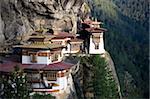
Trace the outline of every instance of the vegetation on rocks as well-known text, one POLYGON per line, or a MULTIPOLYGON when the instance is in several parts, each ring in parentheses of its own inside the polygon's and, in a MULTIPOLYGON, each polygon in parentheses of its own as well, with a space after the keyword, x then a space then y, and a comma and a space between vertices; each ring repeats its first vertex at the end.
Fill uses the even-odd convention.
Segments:
POLYGON ((45 95, 44 94, 42 95, 38 94, 34 94, 32 97, 32 99, 56 99, 54 97, 49 94, 45 95))
POLYGON ((0 83, 2 87, 1 89, 0 96, 0 97, 4 99, 28 99, 29 97, 29 91, 27 85, 26 77, 21 69, 20 70, 18 66, 17 65, 14 69, 14 71, 7 75, 1 75, 0 79, 0 83))
POLYGON ((98 99, 106 99, 108 98, 115 99, 119 98, 118 94, 117 87, 116 83, 112 75, 112 72, 108 70, 107 64, 104 58, 101 58, 101 57, 97 55, 92 55, 94 56, 86 57, 82 58, 81 61, 82 59, 81 63, 84 67, 83 68, 84 73, 83 77, 85 81, 83 82, 84 86, 84 93, 86 98, 89 98, 89 96, 86 96, 87 91, 91 92, 91 97, 93 93, 93 98, 98 99), (89 77, 88 75, 93 75, 89 77), (88 80, 88 85, 87 82, 87 78, 88 80))
POLYGON ((109 98, 114 99, 118 98, 118 96, 117 87, 114 79, 112 75, 111 71, 109 71, 107 67, 107 63, 106 63, 104 58, 102 58, 99 56, 93 56, 95 57, 91 57, 91 61, 92 59, 91 63, 94 67, 93 68, 94 77, 93 82, 94 90, 95 98, 98 99, 103 98, 101 99, 109 98))
POLYGON ((131 1, 123 0, 110 0, 112 1, 106 0, 94 0, 93 2, 92 15, 98 19, 98 20, 102 20, 105 24, 103 26, 107 28, 108 30, 105 34, 105 47, 112 57, 114 61, 119 79, 121 85, 121 89, 123 97, 128 98, 148 98, 149 96, 149 71, 148 49, 149 51, 148 44, 148 17, 147 19, 148 11, 148 3, 147 1, 139 0, 129 0, 131 1), (129 74, 128 76, 126 75, 129 74))

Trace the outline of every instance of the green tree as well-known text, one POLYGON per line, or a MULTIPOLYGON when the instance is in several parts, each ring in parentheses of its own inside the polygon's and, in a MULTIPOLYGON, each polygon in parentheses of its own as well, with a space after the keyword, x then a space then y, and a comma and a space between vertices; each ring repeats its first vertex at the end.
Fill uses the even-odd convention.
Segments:
POLYGON ((105 59, 100 57, 101 56, 95 55, 97 56, 92 56, 91 59, 92 60, 91 63, 93 66, 93 71, 94 75, 93 80, 94 94, 96 99, 107 99, 109 98, 114 99, 118 98, 118 93, 116 84, 111 72, 112 71, 109 71, 107 67, 107 62, 106 64, 105 59))
POLYGON ((5 87, 3 87, 2 97, 6 99, 27 99, 29 96, 29 92, 27 88, 27 84, 26 77, 23 71, 17 66, 15 66, 14 71, 9 74, 5 75, 3 75, 1 81, 1 85, 5 87))
POLYGON ((124 98, 131 98, 129 97, 136 98, 149 98, 149 76, 146 75, 149 75, 149 59, 148 52, 149 48, 147 47, 149 43, 148 42, 148 22, 149 22, 145 16, 145 22, 141 17, 142 14, 143 17, 143 13, 147 14, 148 8, 145 3, 148 3, 146 2, 141 3, 139 2, 133 2, 122 0, 93 0, 93 8, 92 15, 98 19, 98 20, 102 20, 104 23, 103 27, 104 25, 108 30, 106 34, 105 32, 105 46, 106 50, 110 53, 114 61, 121 87, 122 94, 124 98), (133 83, 136 88, 133 88, 133 86, 129 84, 126 88, 124 82, 124 79, 126 70, 133 78, 133 83), (140 11, 137 7, 144 7, 145 10, 141 9, 140 11), (131 88, 134 91, 130 91, 132 90, 127 91, 127 87, 131 88), (128 7, 128 11, 124 11, 126 7, 128 7), (129 6, 129 5, 138 4, 133 6, 129 6), (141 19, 139 20, 135 20, 136 18, 141 19), (138 16, 137 12, 140 13, 138 16), (145 4, 145 6, 142 5, 145 4))
POLYGON ((54 97, 49 94, 45 95, 35 94, 31 97, 34 99, 55 99, 55 97, 54 97))

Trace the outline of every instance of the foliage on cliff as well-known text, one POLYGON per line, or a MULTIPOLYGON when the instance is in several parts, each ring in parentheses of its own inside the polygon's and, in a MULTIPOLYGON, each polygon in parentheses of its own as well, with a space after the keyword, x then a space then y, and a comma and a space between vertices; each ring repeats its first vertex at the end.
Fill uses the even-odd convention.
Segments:
POLYGON ((25 99, 29 98, 29 91, 27 87, 27 84, 26 77, 22 71, 20 70, 18 66, 17 65, 14 69, 14 71, 7 75, 1 75, 0 79, 0 83, 2 87, 2 90, 0 94, 0 97, 4 99, 25 99))
POLYGON ((148 57, 148 18, 148 3, 147 1, 139 0, 138 1, 134 0, 129 1, 125 0, 110 0, 112 1, 106 0, 94 0, 93 8, 92 13, 93 16, 98 18, 98 20, 102 20, 103 21, 105 26, 108 30, 105 34, 105 46, 107 51, 110 52, 115 64, 119 78, 120 83, 123 96, 127 98, 148 98, 149 96, 149 76, 148 78, 149 73, 148 68, 149 64, 148 57))
POLYGON ((50 95, 52 94, 42 95, 38 94, 34 94, 32 97, 32 99, 56 99, 52 96, 50 95))
MULTIPOLYGON (((81 64, 85 67, 83 68, 84 73, 83 76, 85 77, 83 77, 85 81, 86 84, 84 84, 84 90, 83 88, 85 95, 86 95, 86 91, 88 91, 94 94, 94 98, 97 99, 103 99, 108 98, 115 99, 119 98, 118 95, 117 86, 115 81, 112 75, 112 72, 108 70, 108 66, 106 65, 108 65, 105 61, 105 59, 100 57, 101 56, 95 55, 89 57, 85 57, 81 59, 81 64), (89 76, 88 75, 92 75, 89 79, 89 76), (88 82, 87 84, 87 80, 88 78, 88 82), (89 90, 90 89, 92 90, 89 90)), ((84 97, 89 98, 88 96, 87 96, 84 97)))

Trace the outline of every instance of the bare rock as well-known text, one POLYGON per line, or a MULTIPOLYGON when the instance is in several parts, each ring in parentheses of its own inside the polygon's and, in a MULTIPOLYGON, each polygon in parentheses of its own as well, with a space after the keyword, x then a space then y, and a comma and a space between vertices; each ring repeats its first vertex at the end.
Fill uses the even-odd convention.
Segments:
POLYGON ((60 30, 64 31, 68 30, 66 31, 76 32, 75 29, 76 23, 74 22, 76 18, 79 13, 84 0, 0 0, 0 41, 6 42, 2 44, 11 45, 16 44, 25 41, 27 36, 30 35, 31 35, 32 31, 36 30, 42 27, 43 28, 54 28, 52 27, 59 28, 63 28, 60 30))

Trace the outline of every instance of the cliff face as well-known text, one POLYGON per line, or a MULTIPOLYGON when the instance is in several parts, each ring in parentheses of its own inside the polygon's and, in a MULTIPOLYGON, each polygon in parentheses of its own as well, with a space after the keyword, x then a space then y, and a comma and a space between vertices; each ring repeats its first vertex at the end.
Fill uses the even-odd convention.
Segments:
POLYGON ((110 53, 114 62, 119 79, 121 87, 121 90, 123 97, 128 98, 149 98, 149 77, 147 76, 149 73, 148 69, 149 67, 149 57, 147 53, 149 53, 149 48, 147 47, 149 44, 148 32, 149 28, 149 22, 148 18, 149 14, 148 9, 149 11, 148 4, 149 4, 147 0, 93 0, 92 11, 93 16, 97 17, 99 21, 100 20, 103 20, 105 26, 108 30, 108 31, 105 35, 105 46, 106 50, 110 53), (125 82, 130 82, 130 78, 132 78, 132 84, 129 84, 125 82))
POLYGON ((113 62, 108 52, 102 55, 93 55, 81 57, 80 64, 78 72, 74 75, 73 74, 74 83, 75 85, 78 98, 79 99, 98 99, 102 98, 102 99, 106 98, 118 99, 122 99, 122 96, 120 92, 120 86, 116 72, 113 62))
POLYGON ((26 36, 30 35, 31 32, 40 28, 58 28, 56 29, 62 28, 59 30, 63 31, 66 31, 75 32, 75 28, 74 30, 73 26, 74 28, 76 24, 74 23, 79 12, 81 6, 83 2, 83 0, 1 0, 0 3, 0 42, 3 42, 0 45, 10 45, 24 41, 26 36))

